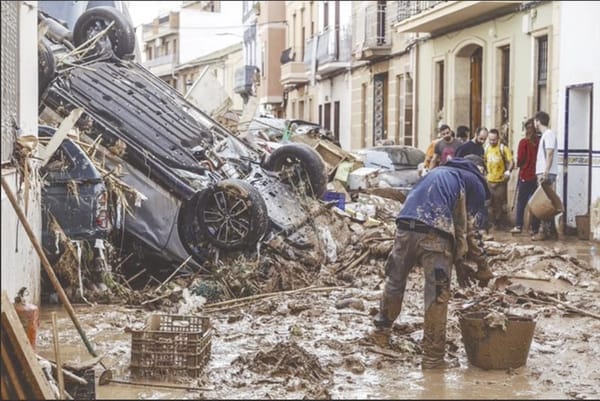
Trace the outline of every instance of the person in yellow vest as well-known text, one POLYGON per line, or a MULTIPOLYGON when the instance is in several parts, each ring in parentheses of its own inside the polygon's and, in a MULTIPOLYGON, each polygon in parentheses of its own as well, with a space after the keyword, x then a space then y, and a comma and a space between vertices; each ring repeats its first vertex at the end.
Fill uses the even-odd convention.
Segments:
POLYGON ((488 137, 488 143, 485 149, 484 156, 484 160, 487 171, 487 181, 491 195, 490 204, 488 215, 488 232, 490 228, 507 228, 507 183, 514 165, 512 153, 509 147, 499 142, 499 133, 497 129, 490 129, 488 137))

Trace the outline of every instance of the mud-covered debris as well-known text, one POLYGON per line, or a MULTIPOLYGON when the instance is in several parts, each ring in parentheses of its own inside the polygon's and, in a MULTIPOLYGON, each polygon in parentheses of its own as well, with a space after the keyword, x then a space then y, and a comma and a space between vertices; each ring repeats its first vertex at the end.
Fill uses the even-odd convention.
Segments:
POLYGON ((296 377, 312 383, 319 383, 331 379, 332 373, 328 368, 321 366, 317 357, 309 353, 297 344, 293 342, 283 342, 276 344, 273 348, 266 350, 260 350, 252 356, 240 356, 233 361, 231 365, 242 365, 257 373, 263 374, 269 377, 296 377))
POLYGON ((360 311, 364 311, 365 309, 365 305, 363 300, 358 298, 344 298, 346 299, 341 299, 337 301, 336 300, 335 307, 338 309, 342 309, 349 308, 354 309, 360 311))
POLYGON ((507 316, 504 314, 500 313, 496 311, 490 311, 484 318, 484 320, 487 326, 492 327, 498 327, 502 329, 504 331, 506 331, 506 327, 508 320, 507 316))

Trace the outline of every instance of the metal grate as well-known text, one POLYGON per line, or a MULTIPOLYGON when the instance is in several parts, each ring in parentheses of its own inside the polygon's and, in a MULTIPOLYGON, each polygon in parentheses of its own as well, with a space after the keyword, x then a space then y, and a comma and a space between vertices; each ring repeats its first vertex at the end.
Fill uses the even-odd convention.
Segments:
POLYGON ((19 26, 19 12, 20 2, 16 2, 1 1, 1 49, 2 55, 1 60, 1 85, 2 89, 1 104, 2 109, 1 114, 1 127, 2 141, 1 145, 2 157, 2 162, 10 160, 15 138, 15 129, 12 121, 18 121, 18 85, 19 81, 18 68, 18 53, 19 45, 18 38, 19 26))

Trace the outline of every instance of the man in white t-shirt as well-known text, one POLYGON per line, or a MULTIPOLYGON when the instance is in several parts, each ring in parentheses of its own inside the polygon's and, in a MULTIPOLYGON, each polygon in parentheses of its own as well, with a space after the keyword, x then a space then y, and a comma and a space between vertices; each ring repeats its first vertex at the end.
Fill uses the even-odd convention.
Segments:
MULTIPOLYGON (((558 173, 557 150, 557 136, 553 131, 548 128, 549 122, 549 116, 546 112, 538 111, 534 118, 534 123, 536 130, 542 134, 538 147, 536 163, 536 173, 538 185, 544 184, 549 185, 554 191, 556 179, 558 173)), ((539 232, 532 237, 532 241, 537 241, 549 239, 557 240, 558 238, 554 217, 550 219, 542 222, 539 232)))

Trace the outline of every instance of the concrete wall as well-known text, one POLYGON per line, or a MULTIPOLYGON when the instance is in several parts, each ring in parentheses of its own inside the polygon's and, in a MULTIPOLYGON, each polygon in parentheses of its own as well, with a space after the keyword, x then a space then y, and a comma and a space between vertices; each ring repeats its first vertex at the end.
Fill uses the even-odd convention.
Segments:
POLYGON ((600 1, 587 2, 583 3, 567 1, 558 3, 560 13, 554 24, 557 32, 556 55, 560 61, 559 78, 554 93, 558 111, 552 120, 556 123, 552 128, 558 133, 561 162, 566 149, 568 153, 568 172, 567 189, 561 173, 558 182, 558 191, 561 198, 566 194, 567 208, 567 225, 575 226, 575 215, 586 214, 588 207, 588 183, 591 178, 591 210, 590 217, 591 233, 594 239, 600 240, 600 104, 598 100, 600 92, 600 26, 597 21, 600 14, 600 1), (570 96, 570 109, 566 110, 567 87, 571 87, 570 96), (589 151, 590 147, 592 151, 592 172, 589 178, 589 151), (590 119, 593 133, 591 143, 589 139, 590 119), (567 113, 569 117, 569 125, 565 124, 567 113), (590 115, 590 102, 593 108, 590 115))
MULTIPOLYGON (((27 301, 35 303, 40 303, 40 262, 38 257, 4 190, 2 190, 1 197, 2 243, 1 270, 1 289, 7 291, 9 298, 13 298, 21 287, 26 286, 30 293, 27 301)), ((33 1, 20 2, 19 19, 19 101, 17 121, 23 135, 37 135, 37 107, 31 107, 37 104, 38 83, 37 62, 37 2, 33 1)), ((36 171, 29 173, 30 188, 27 193, 28 203, 24 203, 25 194, 24 187, 21 183, 22 178, 14 167, 2 168, 2 176, 7 182, 18 199, 22 209, 27 209, 27 219, 38 240, 41 240, 41 225, 40 182, 36 171)), ((36 168, 35 164, 31 163, 32 170, 36 168)))

